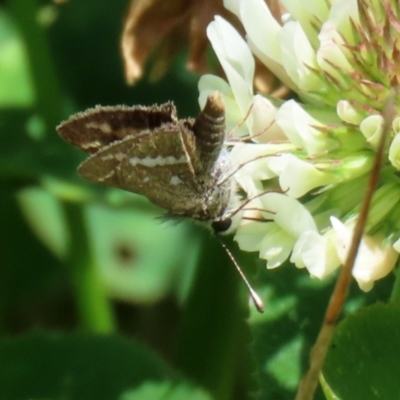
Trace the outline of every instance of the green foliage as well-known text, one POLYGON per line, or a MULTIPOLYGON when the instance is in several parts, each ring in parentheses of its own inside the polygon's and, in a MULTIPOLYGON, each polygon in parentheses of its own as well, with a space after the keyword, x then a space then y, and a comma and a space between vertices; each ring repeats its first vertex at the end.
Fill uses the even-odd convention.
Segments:
POLYGON ((327 386, 340 400, 383 399, 400 399, 400 393, 398 383, 398 359, 400 352, 400 308, 398 304, 377 304, 360 310, 347 318, 338 325, 332 342, 330 346, 328 355, 324 369, 324 378, 327 386))
MULTIPOLYGON (((119 45, 123 16, 128 3, 121 2, 71 1, 58 6, 32 0, 11 0, 0 11, 0 333, 0 400, 57 399, 218 399, 292 399, 300 376, 307 363, 309 349, 319 328, 333 283, 311 281, 307 274, 288 265, 273 271, 265 271, 265 265, 255 261, 256 254, 241 254, 228 239, 228 245, 265 302, 266 312, 261 315, 248 305, 244 289, 229 259, 208 231, 186 222, 166 223, 155 218, 163 213, 143 198, 114 189, 96 187, 76 177, 76 167, 84 156, 59 139, 54 127, 72 113, 95 105, 150 104, 173 100, 182 117, 197 114, 197 77, 185 70, 186 51, 180 54, 161 81, 151 84, 145 79, 131 89, 124 84, 119 45), (39 326, 42 333, 28 333, 39 326)), ((355 308, 380 300, 387 301, 392 280, 380 281, 367 297, 353 287, 350 304, 355 308)), ((330 384, 342 356, 333 362, 331 353, 325 375, 330 384)), ((385 329, 385 318, 376 318, 377 329, 385 329)), ((363 352, 354 347, 354 356, 363 357, 363 352)), ((391 338, 381 338, 390 344, 391 338)))
POLYGON ((110 399, 124 398, 123 393, 137 389, 145 382, 161 382, 165 380, 177 384, 177 374, 166 366, 159 358, 134 341, 115 336, 97 336, 89 334, 62 334, 50 333, 46 334, 37 332, 11 339, 1 339, 0 344, 0 357, 2 361, 0 368, 0 399, 26 399, 30 398, 41 399, 47 398, 56 399, 76 399, 86 400, 103 398, 110 399))

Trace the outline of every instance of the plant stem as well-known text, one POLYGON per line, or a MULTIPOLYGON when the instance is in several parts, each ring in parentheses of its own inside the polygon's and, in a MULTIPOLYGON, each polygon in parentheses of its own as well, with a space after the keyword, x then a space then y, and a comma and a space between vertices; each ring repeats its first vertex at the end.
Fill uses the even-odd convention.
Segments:
MULTIPOLYGON (((77 304, 82 325, 86 329, 93 332, 110 332, 115 330, 115 326, 113 314, 103 288, 102 284, 90 253, 90 246, 83 214, 83 206, 76 204, 63 202, 70 239, 67 260, 70 266, 77 304)), ((46 27, 39 24, 37 19, 39 8, 36 0, 9 0, 10 9, 16 22, 25 45, 31 78, 35 96, 35 107, 40 117, 44 120, 47 133, 54 132, 55 126, 63 119, 63 101, 46 35, 46 27)), ((49 140, 58 139, 56 134, 50 135, 49 140)))
POLYGON ((63 117, 62 107, 63 101, 48 44, 45 28, 38 23, 37 17, 39 8, 35 0, 9 0, 10 9, 25 44, 25 48, 28 58, 28 63, 35 96, 35 107, 40 116, 45 122, 47 132, 51 132, 63 117))
POLYGON ((82 205, 68 202, 63 202, 67 223, 69 235, 69 245, 67 259, 70 269, 75 293, 75 297, 80 318, 83 328, 89 331, 99 333, 110 333, 116 330, 115 325, 114 316, 109 302, 105 294, 104 288, 99 276, 98 270, 94 264, 90 249, 90 244, 82 205))
POLYGON ((400 304, 400 272, 399 267, 398 265, 395 271, 394 270, 395 278, 395 282, 392 291, 390 299, 390 302, 400 304))

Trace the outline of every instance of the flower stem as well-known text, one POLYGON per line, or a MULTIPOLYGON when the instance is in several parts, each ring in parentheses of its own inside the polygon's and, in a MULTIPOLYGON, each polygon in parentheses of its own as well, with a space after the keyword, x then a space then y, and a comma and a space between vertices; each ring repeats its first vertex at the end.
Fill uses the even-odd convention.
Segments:
POLYGON ((63 202, 64 209, 69 230, 69 245, 67 257, 67 261, 69 265, 75 293, 75 298, 82 327, 89 331, 99 333, 109 333, 116 330, 115 325, 114 316, 99 276, 98 270, 93 262, 93 258, 90 251, 90 245, 82 205, 69 202, 63 202))

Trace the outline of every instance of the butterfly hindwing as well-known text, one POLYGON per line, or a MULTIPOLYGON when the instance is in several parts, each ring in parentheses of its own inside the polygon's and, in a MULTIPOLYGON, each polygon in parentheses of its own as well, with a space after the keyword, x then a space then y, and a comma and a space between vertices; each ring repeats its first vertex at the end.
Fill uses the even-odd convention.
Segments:
POLYGON ((145 196, 154 203, 167 209, 173 213, 181 214, 187 207, 187 199, 198 197, 199 188, 194 177, 194 171, 187 153, 183 145, 180 129, 166 131, 162 128, 151 132, 144 131, 134 136, 129 136, 123 139, 103 148, 93 155, 79 166, 78 171, 82 177, 91 181, 124 189, 145 196))

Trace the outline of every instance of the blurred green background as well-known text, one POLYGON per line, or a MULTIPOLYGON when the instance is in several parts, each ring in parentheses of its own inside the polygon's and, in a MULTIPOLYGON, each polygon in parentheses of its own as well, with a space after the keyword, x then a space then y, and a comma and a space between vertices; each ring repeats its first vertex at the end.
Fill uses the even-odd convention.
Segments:
MULTIPOLYGON (((307 361, 309 348, 317 334, 333 283, 333 278, 323 283, 310 280, 308 274, 289 265, 270 271, 252 254, 241 254, 230 239, 225 239, 265 303, 266 311, 262 316, 255 311, 230 261, 215 238, 203 228, 186 221, 176 224, 158 221, 163 212, 141 197, 120 190, 98 187, 82 180, 76 175, 76 167, 85 156, 61 140, 55 130, 56 125, 73 113, 95 105, 138 104, 148 105, 173 100, 181 118, 198 114, 197 76, 185 70, 186 48, 178 55, 163 78, 155 83, 149 83, 145 76, 134 88, 125 85, 120 50, 121 29, 128 2, 71 1, 58 5, 47 1, 15 0, 0 3, 0 330, 0 400, 25 399, 239 399, 254 398, 279 400, 292 398, 302 371, 307 361)), ((367 298, 354 288, 346 312, 366 303, 387 298, 391 281, 379 282, 367 298)))

